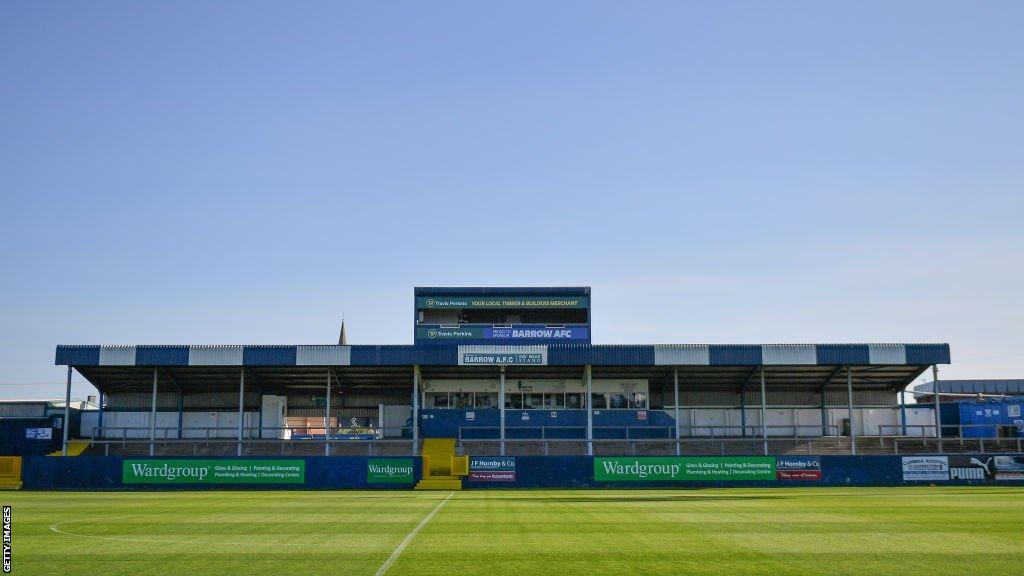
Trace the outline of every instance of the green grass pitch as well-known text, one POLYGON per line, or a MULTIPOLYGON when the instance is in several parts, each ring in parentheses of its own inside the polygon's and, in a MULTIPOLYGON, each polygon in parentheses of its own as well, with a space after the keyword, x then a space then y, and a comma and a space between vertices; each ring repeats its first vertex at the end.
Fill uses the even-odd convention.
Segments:
POLYGON ((939 575, 1021 574, 1024 570, 1024 488, 990 487, 832 488, 780 489, 398 492, 368 491, 314 492, 280 491, 123 492, 115 493, 22 492, 4 493, 0 500, 13 506, 13 574, 23 575, 84 574, 93 575, 314 575, 373 576, 392 558, 386 575, 526 575, 766 574, 939 575))

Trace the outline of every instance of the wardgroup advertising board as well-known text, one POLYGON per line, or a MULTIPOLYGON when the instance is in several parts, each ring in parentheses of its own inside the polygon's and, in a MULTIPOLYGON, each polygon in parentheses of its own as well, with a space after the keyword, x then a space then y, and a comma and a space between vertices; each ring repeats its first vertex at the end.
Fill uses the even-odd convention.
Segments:
POLYGON ((679 481, 776 481, 776 459, 772 456, 736 456, 734 457, 595 457, 594 462, 594 481, 626 482, 679 481))
POLYGON ((367 460, 367 484, 410 484, 414 483, 413 462, 411 458, 372 458, 367 460))
POLYGON ((270 460, 223 460, 147 459, 145 460, 124 460, 122 467, 122 481, 126 484, 300 484, 305 482, 305 461, 276 459, 270 460))

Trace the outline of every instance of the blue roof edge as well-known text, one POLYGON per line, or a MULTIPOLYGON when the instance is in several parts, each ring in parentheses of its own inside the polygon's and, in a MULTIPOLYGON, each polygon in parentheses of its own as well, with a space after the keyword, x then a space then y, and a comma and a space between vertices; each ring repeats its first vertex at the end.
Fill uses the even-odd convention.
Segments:
MULTIPOLYGON (((674 344, 657 345, 645 344, 560 344, 538 345, 548 349, 549 365, 577 365, 644 366, 686 364, 675 360, 658 361, 658 353, 676 349, 697 350, 707 355, 707 361, 695 363, 718 366, 786 365, 786 362, 766 362, 764 350, 813 347, 813 361, 795 362, 791 364, 828 365, 912 365, 951 364, 949 343, 898 343, 866 344, 674 344), (903 361, 870 361, 873 348, 902 349, 903 361)), ((123 365, 132 366, 189 366, 190 345, 133 345, 112 346, 90 345, 57 345, 54 365, 77 366, 123 365), (119 355, 118 364, 101 363, 101 349, 119 355)), ((458 345, 445 344, 415 345, 349 345, 351 364, 363 366, 388 365, 458 365, 458 345)), ((297 358, 299 345, 224 345, 210 348, 241 349, 241 365, 264 366, 284 366, 299 365, 297 358)), ((320 347, 330 347, 334 345, 310 345, 320 347)))

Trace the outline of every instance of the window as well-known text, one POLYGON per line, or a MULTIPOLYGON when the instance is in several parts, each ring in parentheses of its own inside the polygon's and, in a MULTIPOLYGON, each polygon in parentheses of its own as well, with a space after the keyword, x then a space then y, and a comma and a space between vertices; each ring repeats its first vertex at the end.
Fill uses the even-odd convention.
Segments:
POLYGON ((523 409, 523 394, 506 394, 506 409, 523 409))
POLYGON ((630 408, 639 409, 647 409, 647 395, 643 393, 633 393, 630 397, 630 408))
POLYGON ((543 394, 524 394, 524 402, 523 409, 543 409, 543 394))
POLYGON ((545 396, 545 409, 552 410, 565 409, 565 395, 560 393, 547 393, 545 396))
POLYGON ((475 407, 480 408, 489 408, 494 407, 496 397, 494 394, 484 393, 477 393, 475 397, 475 407))
POLYGON ((604 394, 592 394, 591 399, 591 404, 593 409, 606 409, 606 398, 604 394))
POLYGON ((609 401, 610 402, 609 409, 623 409, 628 408, 628 404, 627 400, 626 395, 622 394, 609 394, 609 401))
POLYGON ((565 395, 566 401, 566 408, 574 410, 582 409, 582 394, 576 393, 570 393, 565 395))
POLYGON ((448 400, 448 396, 445 392, 444 394, 434 394, 434 408, 448 408, 449 405, 448 400))
POLYGON ((457 393, 452 393, 452 408, 465 408, 472 407, 473 404, 472 393, 466 392, 461 392, 457 393))

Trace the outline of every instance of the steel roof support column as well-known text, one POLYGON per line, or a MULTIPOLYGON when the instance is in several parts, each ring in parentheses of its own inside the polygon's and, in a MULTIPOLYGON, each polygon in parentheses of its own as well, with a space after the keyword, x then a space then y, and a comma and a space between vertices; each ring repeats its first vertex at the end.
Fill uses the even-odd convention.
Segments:
POLYGON ((243 449, 242 445, 244 418, 244 397, 245 375, 244 367, 240 372, 239 401, 238 418, 237 456, 242 456, 243 449))
POLYGON ((500 365, 499 390, 499 416, 500 420, 499 425, 500 455, 504 456, 506 451, 506 442, 505 444, 506 428, 505 386, 505 365, 500 365))
POLYGON ((183 432, 183 414, 184 396, 183 392, 179 387, 178 396, 178 432, 177 436, 179 440, 182 438, 183 432))
POLYGON ((674 407, 675 429, 675 437, 676 441, 675 452, 677 456, 681 456, 680 435, 680 429, 679 394, 679 390, 678 367, 674 367, 673 371, 674 387, 674 407))
POLYGON ((934 419, 936 431, 936 437, 938 445, 938 450, 941 454, 943 451, 943 437, 941 425, 941 421, 939 393, 939 381, 937 364, 932 364, 933 378, 934 419))
POLYGON ((826 391, 824 385, 820 390, 820 406, 821 416, 822 436, 828 436, 828 416, 826 402, 826 391))
POLYGON ((766 419, 766 391, 765 372, 763 367, 760 367, 760 374, 761 405, 760 410, 763 444, 763 451, 764 455, 768 456, 768 435, 766 419))
POLYGON ((854 402, 852 386, 852 375, 850 365, 846 365, 846 374, 848 397, 848 410, 850 431, 851 447, 851 454, 856 456, 856 438, 854 416, 854 402))
POLYGON ((72 368, 69 364, 67 371, 67 381, 66 388, 65 407, 63 421, 63 429, 62 433, 63 439, 62 448, 64 457, 68 455, 68 453, 70 408, 71 388, 72 372, 72 368))
POLYGON ((412 426, 412 455, 416 457, 418 453, 419 431, 419 417, 420 406, 419 399, 420 395, 419 391, 421 374, 419 365, 413 365, 413 403, 412 426))
POLYGON ((103 430, 103 411, 104 393, 101 391, 99 391, 98 410, 98 421, 97 426, 99 429, 99 433, 101 438, 106 436, 103 430))
POLYGON ((740 409, 741 431, 741 437, 746 437, 746 406, 745 399, 746 381, 741 388, 740 393, 740 403, 739 405, 740 409))
POLYGON ((330 445, 331 431, 330 427, 331 393, 331 369, 328 367, 327 374, 324 423, 325 437, 324 456, 330 456, 330 445))
POLYGON ((905 392, 905 388, 900 391, 900 406, 899 404, 900 412, 901 432, 903 436, 907 436, 907 424, 906 411, 905 392))
POLYGON ((586 430, 587 452, 587 456, 593 456, 593 418, 592 395, 592 368, 590 364, 585 365, 586 392, 587 400, 586 404, 587 408, 587 426, 586 430))
POLYGON ((154 367, 153 372, 153 379, 151 405, 149 454, 150 456, 154 456, 155 452, 155 429, 157 409, 158 372, 157 368, 154 367))

